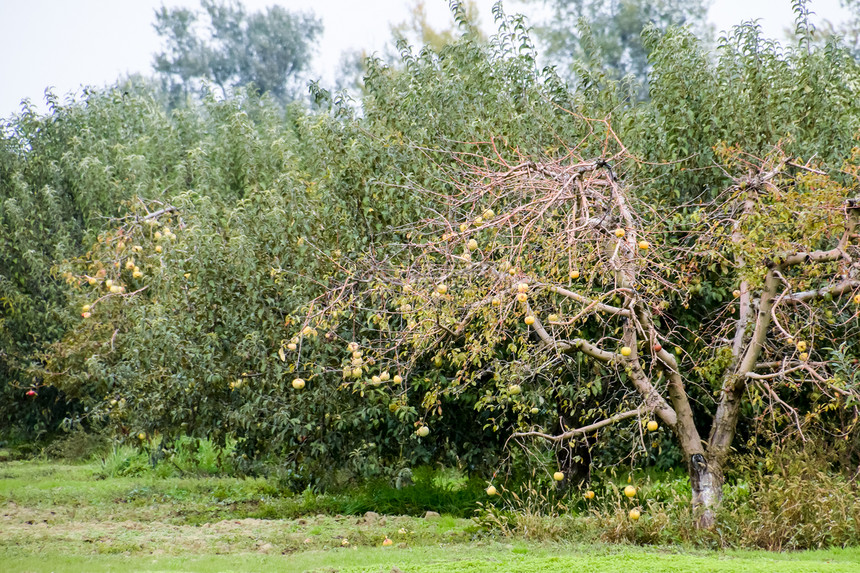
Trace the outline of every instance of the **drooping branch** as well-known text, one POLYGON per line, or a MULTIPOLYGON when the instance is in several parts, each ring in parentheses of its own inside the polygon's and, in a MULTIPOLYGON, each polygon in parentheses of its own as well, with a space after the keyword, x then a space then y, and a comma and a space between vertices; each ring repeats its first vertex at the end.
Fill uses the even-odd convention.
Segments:
POLYGON ((585 435, 629 418, 640 416, 648 411, 647 405, 636 409, 623 412, 583 427, 568 430, 560 434, 555 435, 534 431, 513 433, 510 437, 510 439, 525 437, 535 437, 544 439, 549 441, 558 442, 580 435, 585 435))

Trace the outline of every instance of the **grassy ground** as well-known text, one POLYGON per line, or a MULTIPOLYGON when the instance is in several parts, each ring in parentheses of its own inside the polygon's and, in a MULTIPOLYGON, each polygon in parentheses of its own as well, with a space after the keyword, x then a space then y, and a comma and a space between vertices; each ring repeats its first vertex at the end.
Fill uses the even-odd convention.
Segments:
POLYGON ((708 552, 677 548, 645 548, 616 545, 539 544, 515 539, 497 539, 478 531, 470 520, 446 517, 299 515, 303 500, 299 497, 282 497, 267 481, 226 478, 158 478, 153 476, 99 479, 97 466, 38 461, 0 463, 0 569, 5 572, 32 571, 207 571, 430 572, 441 571, 484 572, 618 571, 629 568, 647 572, 714 571, 846 572, 860 570, 860 549, 782 554, 759 552, 708 552), (381 546, 386 537, 392 540, 392 546, 381 546), (280 515, 298 516, 291 519, 276 519, 280 515))

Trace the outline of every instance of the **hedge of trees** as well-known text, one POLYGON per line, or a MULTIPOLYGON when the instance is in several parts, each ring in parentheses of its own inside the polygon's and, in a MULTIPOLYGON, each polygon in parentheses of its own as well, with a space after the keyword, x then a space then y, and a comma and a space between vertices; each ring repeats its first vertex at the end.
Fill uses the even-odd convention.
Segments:
POLYGON ((566 82, 551 68, 539 69, 526 22, 494 8, 499 32, 486 42, 467 27, 457 41, 438 50, 403 46, 398 66, 369 60, 361 101, 311 85, 312 109, 244 91, 167 108, 162 91, 142 81, 89 92, 79 101, 62 103, 54 97, 45 116, 28 109, 8 121, 0 150, 0 422, 4 434, 31 437, 78 424, 126 438, 188 435, 232 443, 247 472, 275 459, 294 487, 321 487, 357 477, 388 476, 414 464, 442 462, 489 475, 522 443, 544 433, 568 481, 578 481, 585 457, 613 464, 619 451, 639 461, 688 468, 703 506, 717 501, 728 454, 761 436, 823 434, 838 438, 846 461, 857 460, 857 259, 854 203, 860 160, 860 65, 837 40, 817 43, 801 12, 792 45, 765 40, 754 23, 737 27, 710 53, 683 27, 642 32, 651 68, 646 99, 634 81, 609 74, 586 41, 576 80, 566 82), (645 423, 659 420, 666 451, 652 450, 645 423))

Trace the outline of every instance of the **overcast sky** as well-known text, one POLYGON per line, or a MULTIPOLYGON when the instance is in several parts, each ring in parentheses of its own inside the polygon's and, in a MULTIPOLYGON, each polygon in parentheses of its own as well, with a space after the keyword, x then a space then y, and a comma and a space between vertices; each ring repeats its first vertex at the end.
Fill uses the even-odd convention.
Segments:
MULTIPOLYGON (((6 117, 20 109, 19 101, 28 97, 34 102, 42 102, 45 89, 50 86, 60 95, 79 90, 82 85, 103 86, 128 73, 150 73, 153 55, 159 48, 159 40, 152 27, 154 10, 161 5, 197 7, 199 0, 0 0, 0 117, 6 117)), ((252 12, 276 3, 290 10, 314 11, 323 20, 325 31, 315 59, 314 74, 326 83, 332 80, 341 54, 344 50, 359 48, 371 52, 381 50, 390 37, 389 25, 406 20, 412 0, 244 0, 244 5, 252 12)), ((765 34, 782 39, 784 29, 792 25, 791 0, 713 0, 709 19, 722 31, 743 20, 760 18, 765 34)), ((811 6, 818 16, 836 22, 846 17, 837 0, 815 0, 811 6)), ((438 27, 448 22, 447 0, 425 0, 428 12, 438 27)), ((476 0, 481 10, 483 29, 491 31, 491 8, 495 0, 476 0)), ((534 16, 536 8, 509 0, 504 3, 508 12, 518 11, 534 16)))

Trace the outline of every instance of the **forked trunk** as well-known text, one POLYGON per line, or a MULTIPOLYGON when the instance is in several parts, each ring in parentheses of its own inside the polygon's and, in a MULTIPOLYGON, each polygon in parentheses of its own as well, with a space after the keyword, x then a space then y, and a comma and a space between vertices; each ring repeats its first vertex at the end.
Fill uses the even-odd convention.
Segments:
POLYGON ((697 517, 697 527, 706 529, 714 527, 716 520, 716 512, 722 500, 722 487, 724 480, 722 469, 715 461, 709 461, 701 454, 695 454, 690 458, 688 471, 691 479, 692 495, 692 504, 694 513, 697 517))

